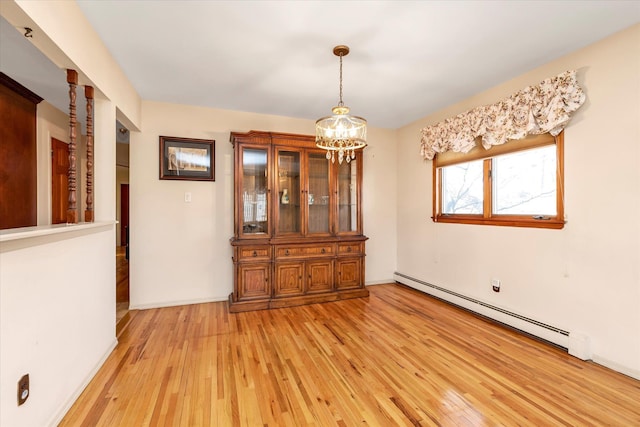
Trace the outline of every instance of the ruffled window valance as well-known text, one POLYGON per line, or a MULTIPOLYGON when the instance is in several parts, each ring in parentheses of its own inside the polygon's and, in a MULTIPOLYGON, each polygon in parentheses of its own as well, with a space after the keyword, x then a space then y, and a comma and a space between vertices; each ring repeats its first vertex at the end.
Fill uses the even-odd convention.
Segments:
POLYGON ((570 114, 578 109, 585 102, 585 96, 577 82, 575 70, 569 70, 555 77, 549 78, 537 85, 524 88, 505 99, 491 105, 480 106, 423 129, 421 143, 421 153, 424 158, 430 160, 434 158, 435 154, 448 151, 467 152, 476 145, 475 139, 481 136, 483 148, 488 149, 494 145, 500 145, 511 139, 521 139, 530 134, 551 133, 554 137, 562 131, 570 119, 570 114))

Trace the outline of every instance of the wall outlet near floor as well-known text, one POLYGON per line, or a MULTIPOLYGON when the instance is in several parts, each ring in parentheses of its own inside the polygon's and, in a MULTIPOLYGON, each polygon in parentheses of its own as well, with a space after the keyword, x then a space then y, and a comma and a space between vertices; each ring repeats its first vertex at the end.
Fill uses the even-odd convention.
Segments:
POLYGON ((498 279, 492 279, 491 282, 492 288, 494 292, 500 292, 501 281, 498 279))
POLYGON ((191 192, 185 192, 184 195, 184 201, 187 203, 191 203, 192 199, 192 197, 191 192))
POLYGON ((29 386, 29 374, 24 374, 18 382, 17 396, 18 406, 19 406, 25 403, 29 396, 30 391, 29 386))

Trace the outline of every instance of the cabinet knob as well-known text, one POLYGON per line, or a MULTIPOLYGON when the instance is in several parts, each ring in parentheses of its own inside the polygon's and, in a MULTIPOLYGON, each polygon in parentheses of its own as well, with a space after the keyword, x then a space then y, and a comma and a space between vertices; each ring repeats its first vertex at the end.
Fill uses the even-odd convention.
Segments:
POLYGON ((253 253, 253 257, 257 257, 257 251, 254 250, 253 253))
POLYGON ((322 248, 321 251, 322 255, 323 254, 326 252, 325 248, 322 248))
POLYGON ((285 250, 285 255, 288 256, 289 254, 289 250, 287 250, 289 249, 285 250))
POLYGON ((347 249, 347 252, 351 252, 352 250, 351 246, 350 248, 349 246, 347 249))

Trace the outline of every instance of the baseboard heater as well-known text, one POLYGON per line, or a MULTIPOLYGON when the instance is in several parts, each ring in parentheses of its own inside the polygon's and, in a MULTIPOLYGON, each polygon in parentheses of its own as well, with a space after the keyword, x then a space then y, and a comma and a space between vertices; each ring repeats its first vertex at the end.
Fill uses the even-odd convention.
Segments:
POLYGON ((570 347, 569 338, 569 332, 559 328, 504 309, 421 280, 409 276, 395 271, 393 279, 402 284, 421 291, 459 307, 473 312, 535 337, 561 347, 566 350, 570 347))

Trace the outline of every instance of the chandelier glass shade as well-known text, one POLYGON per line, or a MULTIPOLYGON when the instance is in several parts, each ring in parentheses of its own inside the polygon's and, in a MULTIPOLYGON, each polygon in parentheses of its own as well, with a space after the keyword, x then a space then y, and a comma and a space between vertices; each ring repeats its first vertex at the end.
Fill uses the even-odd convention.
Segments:
POLYGON ((344 105, 342 98, 342 58, 349 53, 349 47, 341 45, 335 47, 333 51, 335 55, 340 57, 340 99, 338 105, 332 109, 332 115, 320 118, 316 122, 316 146, 327 151, 326 157, 334 162, 337 157, 340 164, 345 160, 348 162, 355 158, 355 150, 362 149, 367 145, 366 140, 367 123, 365 119, 361 117, 349 115, 350 109, 344 105))

